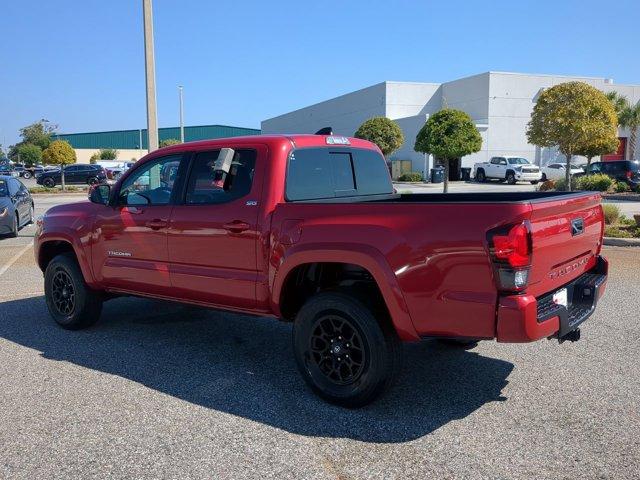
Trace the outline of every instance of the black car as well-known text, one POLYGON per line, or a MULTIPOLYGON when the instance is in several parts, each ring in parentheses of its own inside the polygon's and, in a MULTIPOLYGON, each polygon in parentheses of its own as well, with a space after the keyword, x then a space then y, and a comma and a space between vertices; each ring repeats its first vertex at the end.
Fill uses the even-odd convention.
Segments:
POLYGON ((15 177, 19 176, 19 175, 10 164, 0 164, 0 175, 7 176, 15 177))
POLYGON ((605 162, 596 162, 592 163, 588 173, 594 174, 599 173, 605 174, 617 181, 625 182, 632 187, 637 187, 640 183, 640 165, 638 162, 626 161, 607 161, 605 162))
MULTIPOLYGON (((91 185, 106 182, 106 176, 104 168, 99 165, 87 164, 75 164, 64 167, 65 184, 86 184, 91 185)), ((62 183, 60 168, 53 170, 46 170, 37 176, 37 183, 50 188, 62 183)))

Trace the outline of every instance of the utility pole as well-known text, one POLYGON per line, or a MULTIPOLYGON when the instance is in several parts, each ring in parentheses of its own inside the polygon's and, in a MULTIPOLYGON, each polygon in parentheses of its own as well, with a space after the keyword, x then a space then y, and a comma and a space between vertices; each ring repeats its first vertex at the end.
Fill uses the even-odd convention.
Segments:
POLYGON ((184 122, 183 99, 183 87, 181 84, 179 87, 178 85, 179 95, 179 113, 180 135, 180 143, 184 143, 185 139, 184 138, 184 122))
POLYGON ((145 56, 146 90, 147 112, 148 150, 150 153, 158 148, 157 110, 156 101, 155 74, 154 46, 153 35, 153 25, 152 0, 142 0, 143 4, 143 12, 144 34, 145 56))

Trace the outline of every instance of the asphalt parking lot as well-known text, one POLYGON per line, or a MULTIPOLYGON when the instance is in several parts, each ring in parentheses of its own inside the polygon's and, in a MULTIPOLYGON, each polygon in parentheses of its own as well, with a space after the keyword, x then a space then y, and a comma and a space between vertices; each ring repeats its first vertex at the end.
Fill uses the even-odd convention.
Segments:
MULTIPOLYGON (((585 323, 581 342, 559 344, 553 340, 521 345, 482 342, 469 352, 429 341, 405 346, 405 369, 395 388, 378 402, 355 412, 326 405, 307 390, 296 370, 291 351, 291 326, 273 320, 228 314, 133 298, 116 299, 106 304, 101 322, 91 329, 75 332, 61 330, 49 319, 43 298, 42 275, 34 263, 31 244, 34 227, 26 227, 17 239, 0 239, 0 478, 307 478, 311 479, 400 478, 539 478, 638 479, 640 470, 640 310, 640 250, 632 248, 605 248, 611 264, 609 286, 596 314, 585 323)), ((85 199, 81 196, 35 197, 38 214, 58 202, 85 199)))

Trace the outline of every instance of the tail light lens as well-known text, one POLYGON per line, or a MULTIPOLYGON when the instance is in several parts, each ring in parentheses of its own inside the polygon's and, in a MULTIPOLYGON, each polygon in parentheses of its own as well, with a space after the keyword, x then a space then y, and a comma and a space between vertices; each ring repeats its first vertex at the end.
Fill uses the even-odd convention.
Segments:
POLYGON ((626 175, 627 179, 631 180, 633 177, 633 172, 629 170, 629 171, 626 172, 626 175))
POLYGON ((532 244, 530 226, 527 221, 520 224, 499 228, 489 231, 487 237, 490 254, 498 290, 505 292, 520 292, 526 289, 528 284, 531 261, 532 244))

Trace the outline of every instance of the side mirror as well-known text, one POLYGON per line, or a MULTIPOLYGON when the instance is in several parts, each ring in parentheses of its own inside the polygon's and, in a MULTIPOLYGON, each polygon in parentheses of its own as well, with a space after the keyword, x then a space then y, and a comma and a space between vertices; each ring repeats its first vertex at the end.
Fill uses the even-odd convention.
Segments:
POLYGON ((109 204, 110 193, 111 187, 106 184, 98 184, 90 187, 88 198, 93 203, 105 205, 109 204))

